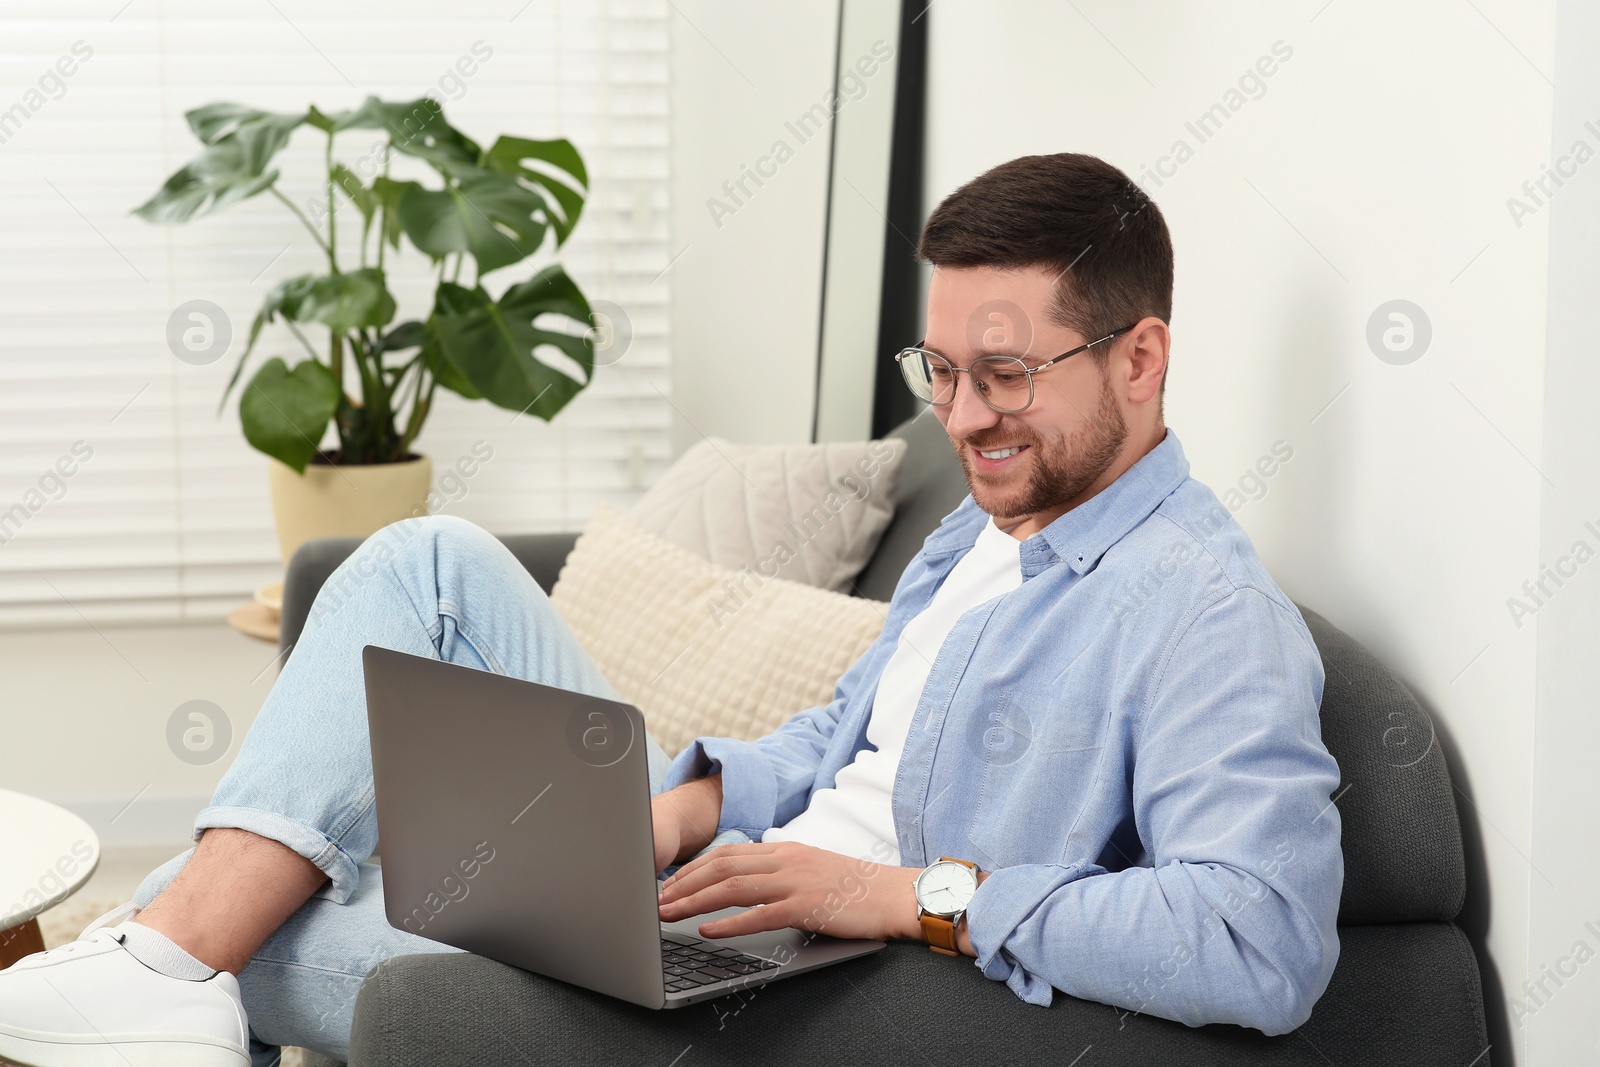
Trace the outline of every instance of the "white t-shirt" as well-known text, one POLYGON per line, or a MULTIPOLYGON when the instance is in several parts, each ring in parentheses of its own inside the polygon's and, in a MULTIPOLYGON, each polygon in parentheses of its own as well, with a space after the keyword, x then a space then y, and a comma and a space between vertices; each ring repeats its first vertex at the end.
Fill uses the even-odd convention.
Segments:
POLYGON ((1021 585, 1020 542, 996 525, 992 516, 969 551, 952 570, 928 606, 905 625, 895 650, 881 674, 868 721, 867 745, 837 774, 834 785, 816 792, 803 812, 784 825, 766 830, 761 841, 796 841, 889 866, 899 865, 899 852, 891 801, 895 777, 914 713, 939 648, 962 613, 1021 585))

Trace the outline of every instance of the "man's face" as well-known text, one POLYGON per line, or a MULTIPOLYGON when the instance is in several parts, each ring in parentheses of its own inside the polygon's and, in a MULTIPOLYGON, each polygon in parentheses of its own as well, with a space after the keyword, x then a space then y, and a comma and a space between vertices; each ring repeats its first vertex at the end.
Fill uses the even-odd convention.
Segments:
MULTIPOLYGON (((1034 399, 1021 413, 1003 414, 992 410, 976 395, 968 374, 962 373, 952 403, 934 408, 959 457, 977 505, 1000 520, 1023 520, 1013 534, 1026 537, 1104 487, 1097 484, 1115 463, 1129 432, 1116 391, 1092 352, 1082 352, 1033 375, 1034 399)), ((925 346, 962 368, 982 354, 1017 356, 1033 367, 1091 340, 1052 322, 1046 310, 1053 293, 1053 275, 1042 269, 936 268, 930 284, 925 346)), ((1099 348, 1110 349, 1116 341, 1107 341, 1099 348)))

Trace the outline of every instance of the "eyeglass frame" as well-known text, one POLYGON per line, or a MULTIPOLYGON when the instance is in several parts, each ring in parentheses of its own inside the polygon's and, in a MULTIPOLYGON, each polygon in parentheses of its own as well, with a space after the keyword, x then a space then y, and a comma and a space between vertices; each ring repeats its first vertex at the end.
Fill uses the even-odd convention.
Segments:
MULTIPOLYGON (((974 363, 984 359, 1007 359, 1015 361, 1027 376, 1028 386, 1028 401, 1022 407, 1012 410, 1003 410, 994 406, 983 392, 974 386, 974 391, 987 407, 1001 414, 1018 414, 1030 408, 1035 398, 1033 375, 1059 362, 1127 332, 1137 326, 1137 322, 1117 329, 1102 337, 1056 356, 1034 367, 1028 367, 1019 357, 994 354, 987 354, 974 358, 974 363)), ((917 345, 904 348, 894 356, 896 363, 900 364, 904 378, 903 360, 913 354, 925 357, 932 356, 949 366, 953 374, 964 372, 971 374, 971 367, 958 367, 942 354, 921 347, 922 341, 917 345)), ((950 399, 940 403, 930 399, 924 402, 936 407, 952 405, 960 382, 958 376, 952 388, 950 399)))

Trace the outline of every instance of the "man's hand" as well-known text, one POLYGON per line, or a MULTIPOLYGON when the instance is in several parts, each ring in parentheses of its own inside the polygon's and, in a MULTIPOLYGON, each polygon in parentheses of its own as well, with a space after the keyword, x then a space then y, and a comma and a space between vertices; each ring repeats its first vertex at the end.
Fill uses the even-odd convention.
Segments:
POLYGON ((741 914, 700 924, 697 932, 705 938, 723 937, 784 928, 794 928, 846 938, 920 938, 913 884, 921 869, 886 867, 797 842, 727 844, 691 861, 664 882, 660 898, 660 919, 672 921, 731 906, 750 908, 741 914))
POLYGON ((717 775, 691 781, 651 799, 656 872, 697 853, 714 838, 720 818, 722 794, 721 775, 717 775))

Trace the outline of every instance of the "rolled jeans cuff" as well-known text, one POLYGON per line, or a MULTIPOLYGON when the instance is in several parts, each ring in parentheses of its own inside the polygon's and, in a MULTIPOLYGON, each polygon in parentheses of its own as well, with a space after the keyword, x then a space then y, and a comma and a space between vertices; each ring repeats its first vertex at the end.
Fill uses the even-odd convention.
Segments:
POLYGON ((325 873, 331 881, 312 895, 343 905, 353 894, 359 881, 358 865, 337 843, 318 831, 276 812, 246 807, 210 806, 201 811, 195 821, 194 839, 198 840, 203 830, 211 828, 229 828, 240 829, 278 842, 307 859, 325 873))

